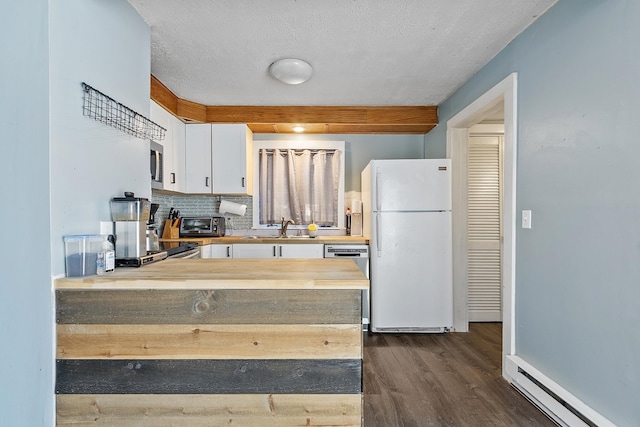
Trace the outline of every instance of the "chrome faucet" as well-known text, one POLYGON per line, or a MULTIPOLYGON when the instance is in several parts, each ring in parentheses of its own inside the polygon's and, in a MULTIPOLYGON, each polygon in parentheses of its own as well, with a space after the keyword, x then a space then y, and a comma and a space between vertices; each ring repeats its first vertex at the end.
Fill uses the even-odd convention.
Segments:
POLYGON ((286 231, 287 232, 288 225, 293 225, 295 224, 293 220, 290 219, 285 221, 284 217, 282 217, 281 222, 280 237, 287 237, 286 231))

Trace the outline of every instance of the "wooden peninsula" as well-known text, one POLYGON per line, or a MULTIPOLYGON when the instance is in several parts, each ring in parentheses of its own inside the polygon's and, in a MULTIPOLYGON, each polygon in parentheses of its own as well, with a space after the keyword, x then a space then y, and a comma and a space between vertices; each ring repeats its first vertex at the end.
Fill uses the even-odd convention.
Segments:
POLYGON ((131 426, 337 426, 362 426, 362 350, 361 293, 370 283, 351 259, 177 259, 163 261, 136 269, 119 269, 108 275, 56 280, 57 352, 56 383, 57 425, 89 426, 106 425, 131 426))

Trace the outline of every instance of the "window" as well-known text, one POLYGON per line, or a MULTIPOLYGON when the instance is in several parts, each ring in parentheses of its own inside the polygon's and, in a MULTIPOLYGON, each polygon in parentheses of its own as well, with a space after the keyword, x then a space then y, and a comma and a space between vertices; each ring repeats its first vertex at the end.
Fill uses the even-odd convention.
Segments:
POLYGON ((280 225, 282 218, 293 220, 295 224, 290 228, 304 228, 312 222, 323 228, 340 228, 344 226, 344 141, 253 141, 253 170, 254 174, 253 221, 254 228, 266 228, 280 225))

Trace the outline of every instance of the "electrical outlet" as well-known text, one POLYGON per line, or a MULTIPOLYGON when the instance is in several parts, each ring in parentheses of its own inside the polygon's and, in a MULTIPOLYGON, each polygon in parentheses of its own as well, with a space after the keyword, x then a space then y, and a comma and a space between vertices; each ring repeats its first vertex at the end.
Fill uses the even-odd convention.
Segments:
POLYGON ((531 229, 531 210, 523 210, 522 213, 522 228, 525 229, 531 229))

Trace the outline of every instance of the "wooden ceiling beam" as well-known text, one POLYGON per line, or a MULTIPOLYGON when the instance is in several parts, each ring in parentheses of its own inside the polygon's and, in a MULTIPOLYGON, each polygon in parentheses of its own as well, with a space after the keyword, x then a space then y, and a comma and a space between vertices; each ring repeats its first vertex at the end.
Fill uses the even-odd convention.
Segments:
POLYGON ((325 123, 369 125, 376 124, 386 124, 437 125, 437 107, 417 106, 376 107, 360 106, 207 106, 206 122, 217 123, 242 122, 247 123, 325 123))
POLYGON ((162 106, 168 111, 178 117, 178 106, 177 108, 179 98, 154 76, 152 74, 150 77, 150 98, 162 106))
POLYGON ((289 133, 293 125, 306 125, 311 129, 306 133, 387 133, 413 134, 428 133, 438 122, 437 106, 267 106, 207 106, 179 98, 152 75, 151 80, 151 98, 172 113, 186 122, 192 121, 207 123, 246 123, 256 133, 289 133))

